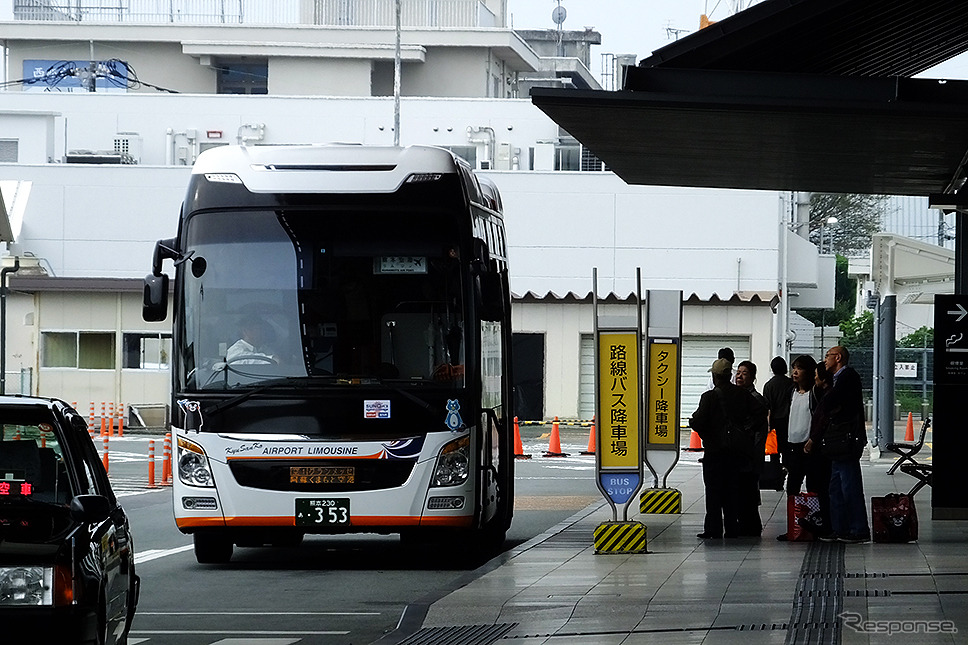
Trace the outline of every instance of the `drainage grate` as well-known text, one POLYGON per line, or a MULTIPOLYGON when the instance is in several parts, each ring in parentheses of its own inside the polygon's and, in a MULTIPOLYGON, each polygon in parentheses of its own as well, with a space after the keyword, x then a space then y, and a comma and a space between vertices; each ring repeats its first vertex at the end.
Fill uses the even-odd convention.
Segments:
POLYGON ((489 645, 501 638, 509 631, 517 625, 517 623, 503 623, 501 624, 423 628, 402 641, 397 645, 489 645))
POLYGON ((573 525, 558 532, 547 539, 536 545, 536 548, 547 547, 590 547, 594 545, 593 532, 589 531, 587 526, 579 526, 573 525))

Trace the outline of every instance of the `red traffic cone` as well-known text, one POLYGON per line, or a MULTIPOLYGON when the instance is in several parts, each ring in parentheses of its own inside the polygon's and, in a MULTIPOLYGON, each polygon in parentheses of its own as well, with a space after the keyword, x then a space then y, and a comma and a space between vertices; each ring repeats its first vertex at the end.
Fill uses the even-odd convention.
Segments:
POLYGON ((570 455, 562 452, 560 443, 559 422, 557 415, 554 419, 552 426, 552 431, 549 443, 549 447, 548 451, 544 453, 543 457, 565 457, 570 455))
POLYGON ((909 443, 914 441, 913 418, 913 413, 910 411, 907 420, 905 435, 904 441, 909 443))
POLYGON ((593 417, 590 430, 587 449, 581 452, 582 455, 594 455, 597 450, 597 439, 596 437, 597 433, 595 421, 594 417, 593 417))
POLYGON ((690 446, 685 450, 694 451, 702 451, 704 450, 701 439, 698 434, 692 429, 690 437, 690 446))
POLYGON ((529 454, 524 454, 522 441, 520 435, 519 424, 519 420, 516 415, 514 418, 514 441, 515 459, 530 459, 533 457, 529 454))

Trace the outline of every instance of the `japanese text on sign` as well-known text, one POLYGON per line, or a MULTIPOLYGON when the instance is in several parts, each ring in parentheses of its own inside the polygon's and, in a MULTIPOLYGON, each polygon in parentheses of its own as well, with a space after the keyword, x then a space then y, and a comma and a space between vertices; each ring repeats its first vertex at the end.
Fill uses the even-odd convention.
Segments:
POLYGON ((601 464, 603 468, 636 468, 640 459, 639 446, 639 405, 637 333, 606 333, 602 332, 599 341, 599 401, 601 421, 599 425, 601 464))
POLYGON ((678 348, 676 344, 668 343, 651 343, 650 348, 650 356, 648 374, 648 407, 646 411, 646 428, 647 444, 675 444, 677 440, 678 406, 678 348))

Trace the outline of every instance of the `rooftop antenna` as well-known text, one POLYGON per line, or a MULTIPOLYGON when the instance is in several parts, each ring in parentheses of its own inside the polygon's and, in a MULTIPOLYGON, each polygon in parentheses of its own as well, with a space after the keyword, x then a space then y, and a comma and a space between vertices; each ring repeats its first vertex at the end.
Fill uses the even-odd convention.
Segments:
POLYGON ((563 35, 563 28, 562 26, 567 16, 567 11, 565 7, 561 5, 561 0, 557 0, 557 5, 553 11, 551 16, 552 20, 557 26, 557 45, 556 54, 559 58, 564 56, 562 39, 563 35))

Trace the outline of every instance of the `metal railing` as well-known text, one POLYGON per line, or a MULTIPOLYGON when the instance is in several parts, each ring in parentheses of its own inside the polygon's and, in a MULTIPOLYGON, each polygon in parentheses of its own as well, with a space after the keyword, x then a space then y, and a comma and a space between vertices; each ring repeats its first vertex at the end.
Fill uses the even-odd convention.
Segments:
MULTIPOLYGON (((59 0, 13 0, 14 16, 17 20, 68 22, 118 22, 144 24, 175 23, 205 25, 234 24, 267 25, 284 25, 301 24, 323 26, 391 27, 395 25, 395 0, 59 0)), ((500 20, 479 0, 401 0, 401 22, 404 27, 453 28, 500 27, 500 20)))
POLYGON ((5 394, 10 395, 17 394, 28 395, 32 395, 32 368, 22 368, 16 371, 12 371, 8 370, 5 375, 4 383, 5 387, 5 394))

